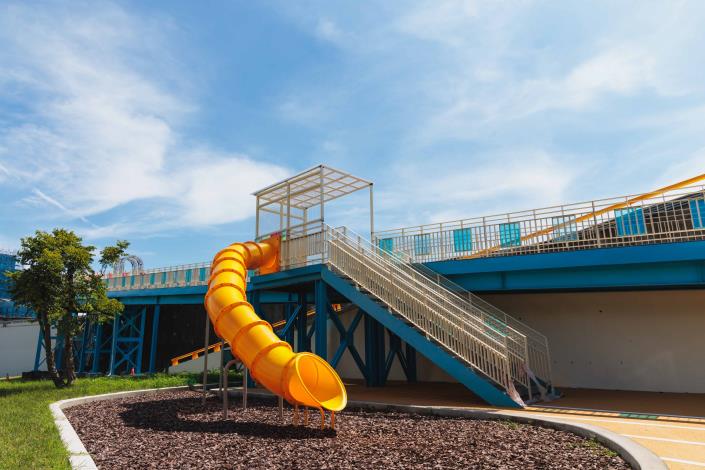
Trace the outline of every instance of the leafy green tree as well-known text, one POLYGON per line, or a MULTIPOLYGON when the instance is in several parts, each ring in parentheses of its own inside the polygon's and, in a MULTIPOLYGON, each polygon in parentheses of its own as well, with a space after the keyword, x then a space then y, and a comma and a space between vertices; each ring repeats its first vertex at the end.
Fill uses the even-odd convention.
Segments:
POLYGON ((118 240, 115 246, 109 246, 104 248, 101 252, 101 256, 99 263, 101 266, 101 275, 104 275, 107 269, 108 268, 115 265, 121 258, 127 254, 126 251, 130 244, 128 241, 122 240, 118 240))
MULTIPOLYGON (((11 294, 14 301, 31 309, 36 313, 41 330, 46 353, 46 362, 49 373, 57 387, 70 386, 75 379, 73 340, 82 330, 85 316, 94 321, 104 322, 112 319, 123 310, 123 305, 117 300, 108 298, 106 288, 99 273, 95 273, 91 266, 94 260, 95 247, 83 244, 82 239, 73 232, 62 229, 55 229, 50 233, 37 230, 34 236, 22 238, 18 258, 24 269, 9 274, 11 281, 11 294), (56 325, 58 335, 64 336, 64 352, 65 364, 63 378, 58 374, 51 342, 51 326, 56 325)), ((116 247, 107 247, 102 250, 101 262, 112 263, 115 257, 119 258, 129 244, 121 240, 116 247)))

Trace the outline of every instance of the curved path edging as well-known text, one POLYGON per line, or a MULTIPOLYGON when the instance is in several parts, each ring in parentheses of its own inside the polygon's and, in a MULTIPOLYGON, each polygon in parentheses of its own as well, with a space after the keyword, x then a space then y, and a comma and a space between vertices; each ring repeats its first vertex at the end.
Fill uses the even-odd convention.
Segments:
MULTIPOLYGON (((347 406, 379 411, 391 411, 450 417, 463 417, 473 419, 507 419, 528 424, 539 424, 556 429, 573 433, 589 439, 594 439, 618 454, 636 470, 667 470, 665 463, 651 451, 632 440, 605 429, 593 425, 570 422, 566 420, 506 410, 492 411, 436 406, 402 405, 360 401, 350 401, 347 406)), ((138 395, 154 394, 165 391, 188 390, 189 386, 135 390, 61 400, 49 405, 57 428, 68 452, 72 470, 97 470, 96 465, 62 410, 74 406, 95 401, 109 400, 138 395)), ((251 391, 247 395, 267 397, 272 397, 270 393, 251 391)), ((241 395, 241 391, 234 390, 233 395, 241 395)))
POLYGON ((630 439, 603 428, 588 424, 576 423, 556 418, 529 414, 520 412, 505 410, 490 411, 438 406, 400 405, 370 402, 362 402, 350 401, 348 406, 384 411, 392 411, 448 417, 463 417, 471 419, 489 419, 494 420, 505 419, 528 424, 538 424, 558 430, 572 433, 588 439, 595 439, 609 449, 617 453, 635 470, 667 470, 665 463, 655 454, 645 447, 630 439))
POLYGON ((60 435, 60 437, 69 455, 70 466, 74 470, 97 470, 95 463, 62 410, 74 406, 95 401, 109 400, 123 398, 136 395, 154 394, 165 391, 172 391, 185 390, 190 389, 188 385, 181 386, 151 389, 142 389, 88 396, 62 400, 50 404, 49 407, 60 435))

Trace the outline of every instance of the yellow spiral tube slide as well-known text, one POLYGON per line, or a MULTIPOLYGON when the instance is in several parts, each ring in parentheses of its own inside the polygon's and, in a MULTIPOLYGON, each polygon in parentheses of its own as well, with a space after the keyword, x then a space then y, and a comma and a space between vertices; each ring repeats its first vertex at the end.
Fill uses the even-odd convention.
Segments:
POLYGON ((248 270, 260 269, 260 273, 278 272, 280 237, 272 237, 261 242, 235 243, 218 252, 214 258, 205 301, 205 307, 217 335, 229 342, 232 351, 248 368, 254 380, 293 405, 300 405, 333 411, 343 410, 347 403, 347 394, 344 386, 335 370, 321 357, 308 352, 294 353, 290 345, 275 334, 270 324, 259 317, 246 299, 246 278, 248 270))

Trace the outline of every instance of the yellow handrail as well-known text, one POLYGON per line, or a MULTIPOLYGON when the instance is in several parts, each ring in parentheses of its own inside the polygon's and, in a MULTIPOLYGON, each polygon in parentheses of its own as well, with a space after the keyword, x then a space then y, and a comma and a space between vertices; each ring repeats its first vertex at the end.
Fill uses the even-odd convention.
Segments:
MULTIPOLYGON (((623 202, 613 204, 605 208, 590 213, 535 232, 520 237, 520 243, 544 235, 548 234, 568 225, 576 224, 594 217, 596 217, 614 210, 629 206, 634 203, 639 202, 664 193, 671 190, 682 188, 699 181, 705 180, 705 173, 679 182, 641 195, 627 200, 623 202)), ((481 257, 503 248, 501 244, 499 244, 465 257, 459 259, 469 259, 481 257)))

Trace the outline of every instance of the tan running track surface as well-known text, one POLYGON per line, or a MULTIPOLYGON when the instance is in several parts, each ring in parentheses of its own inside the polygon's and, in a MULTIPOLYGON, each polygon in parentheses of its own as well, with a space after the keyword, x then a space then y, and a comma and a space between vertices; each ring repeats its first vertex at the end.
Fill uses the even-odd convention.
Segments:
MULTIPOLYGON (((663 459, 670 469, 685 470, 705 470, 705 394, 680 394, 573 389, 561 389, 564 397, 549 403, 527 407, 523 412, 529 415, 558 417, 567 421, 598 426, 630 438, 647 448, 663 459)), ((390 381, 382 388, 367 388, 359 381, 345 380, 350 400, 400 404, 410 404, 426 406, 447 406, 480 409, 492 409, 461 385, 456 383, 432 383, 428 382, 412 384, 390 381)))

